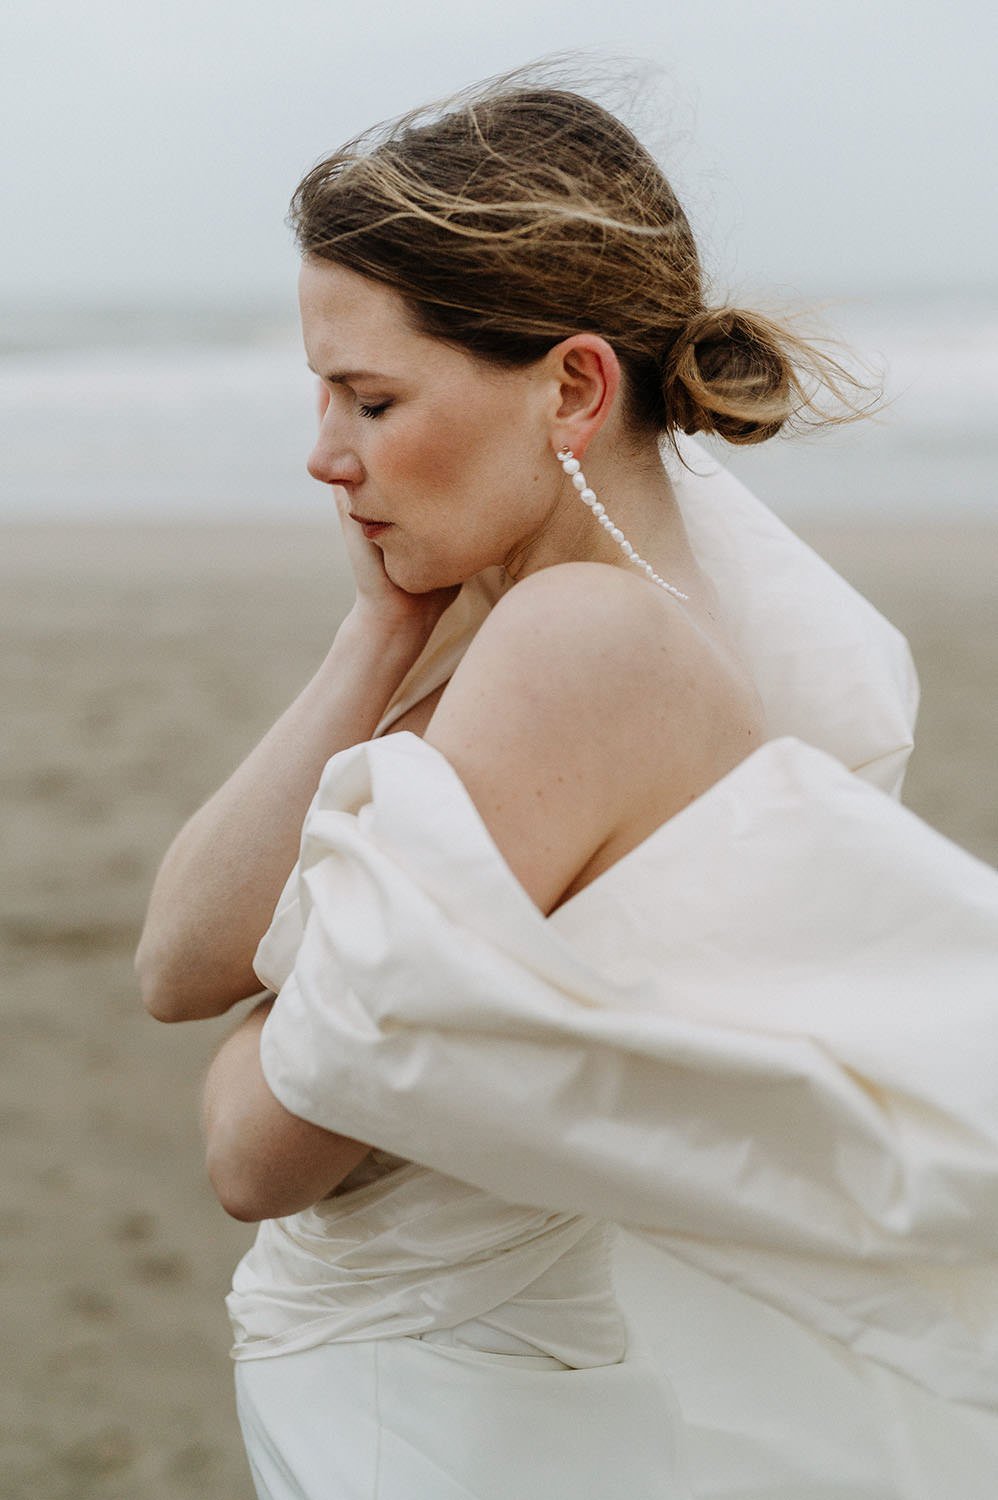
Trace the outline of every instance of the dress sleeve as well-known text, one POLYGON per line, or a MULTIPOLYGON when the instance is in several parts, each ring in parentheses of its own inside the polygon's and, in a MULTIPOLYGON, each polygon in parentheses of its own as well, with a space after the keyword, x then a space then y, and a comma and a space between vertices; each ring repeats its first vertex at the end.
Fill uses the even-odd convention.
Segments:
POLYGON ((561 909, 545 918, 514 878, 451 764, 417 736, 404 732, 353 747, 330 760, 305 826, 295 887, 261 946, 261 976, 281 977, 297 932, 301 940, 261 1035, 261 1061, 270 1088, 292 1113, 520 1204, 610 1220, 948 1395, 998 1402, 998 874, 820 751, 791 738, 768 742, 561 909))
MULTIPOLYGON (((519 1201, 778 1249, 851 1256, 954 1257, 992 1252, 998 1216, 998 875, 817 750, 792 740, 770 742, 646 842, 631 873, 624 862, 598 890, 601 921, 618 914, 633 977, 619 981, 539 911, 507 867, 453 768, 419 737, 404 733, 354 747, 330 761, 305 828, 296 882, 302 940, 261 1037, 261 1057, 270 1087, 293 1113, 519 1201), (636 922, 632 903, 640 899, 659 919, 636 922)), ((289 903, 260 947, 269 953, 293 936, 289 903)))
POLYGON ((276 994, 288 980, 304 937, 304 930, 298 893, 298 869, 296 865, 292 870, 281 893, 268 929, 261 940, 254 956, 253 967, 262 984, 276 994))

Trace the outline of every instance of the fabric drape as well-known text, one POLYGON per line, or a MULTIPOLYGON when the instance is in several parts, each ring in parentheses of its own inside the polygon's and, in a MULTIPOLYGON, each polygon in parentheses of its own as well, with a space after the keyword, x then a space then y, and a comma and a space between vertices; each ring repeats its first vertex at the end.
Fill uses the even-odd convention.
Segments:
MULTIPOLYGON (((468 581, 387 708, 373 738, 328 762, 303 828, 300 855, 255 958, 260 981, 278 996, 260 1038, 263 1070, 277 1098, 303 1119, 376 1145, 389 1176, 262 1230, 229 1299, 245 1381, 275 1353, 328 1337, 378 1341, 386 1369, 456 1324, 455 1339, 516 1337, 598 1380, 618 1337, 593 1258, 601 1226, 614 1226, 614 1282, 634 1351, 658 1370, 665 1411, 676 1393, 686 1457, 645 1492, 685 1497, 678 1469, 688 1461, 690 1494, 738 1500, 991 1500, 998 1473, 998 874, 900 805, 919 688, 905 637, 752 495, 688 439, 682 449, 696 472, 671 475, 694 553, 718 589, 727 627, 764 699, 770 737, 742 763, 546 918, 516 881, 448 760, 412 732, 384 733, 406 709, 446 680, 507 580, 495 569, 468 581)), ((547 1385, 552 1413, 572 1412, 565 1386, 547 1385)), ((584 1465, 562 1487, 582 1495, 584 1465)), ((615 1416, 596 1384, 593 1411, 615 1416)), ((492 1493, 470 1477, 462 1494, 492 1493)))

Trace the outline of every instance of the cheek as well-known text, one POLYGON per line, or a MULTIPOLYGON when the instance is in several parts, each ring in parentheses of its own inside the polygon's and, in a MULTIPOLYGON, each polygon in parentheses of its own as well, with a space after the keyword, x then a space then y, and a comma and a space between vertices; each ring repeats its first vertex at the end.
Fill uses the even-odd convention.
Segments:
POLYGON ((381 469, 383 476, 404 492, 408 490, 413 502, 443 508, 453 501, 471 501, 488 481, 490 474, 495 478, 501 465, 504 445, 497 437, 487 414, 466 413, 462 403, 454 402, 445 409, 421 414, 401 414, 390 435, 386 432, 381 469))

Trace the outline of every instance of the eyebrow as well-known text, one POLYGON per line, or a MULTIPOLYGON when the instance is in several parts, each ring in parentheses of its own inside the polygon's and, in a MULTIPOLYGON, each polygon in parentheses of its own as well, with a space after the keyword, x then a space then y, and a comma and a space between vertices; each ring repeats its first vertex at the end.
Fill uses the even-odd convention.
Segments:
MULTIPOLYGON (((350 384, 357 380, 364 379, 386 380, 392 378, 382 372, 357 369, 359 370, 340 370, 330 372, 320 377, 330 384, 350 384)), ((308 368, 315 374, 320 374, 307 360, 308 368)))

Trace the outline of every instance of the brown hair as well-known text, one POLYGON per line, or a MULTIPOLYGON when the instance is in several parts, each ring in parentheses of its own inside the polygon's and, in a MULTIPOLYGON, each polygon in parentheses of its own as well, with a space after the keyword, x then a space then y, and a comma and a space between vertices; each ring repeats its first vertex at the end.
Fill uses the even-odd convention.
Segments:
POLYGON ((509 366, 529 364, 573 332, 598 332, 614 347, 625 373, 628 413, 636 424, 661 432, 716 433, 731 443, 752 444, 789 430, 854 420, 868 411, 853 400, 870 390, 844 367, 792 331, 787 321, 728 305, 706 306, 701 263, 688 220, 656 161, 622 122, 594 101, 566 88, 525 86, 510 75, 428 111, 416 110, 356 137, 310 170, 294 192, 289 219, 303 255, 327 259, 386 285, 400 293, 417 328, 485 359, 509 366), (816 398, 822 389, 836 397, 838 411, 823 411, 816 398))

